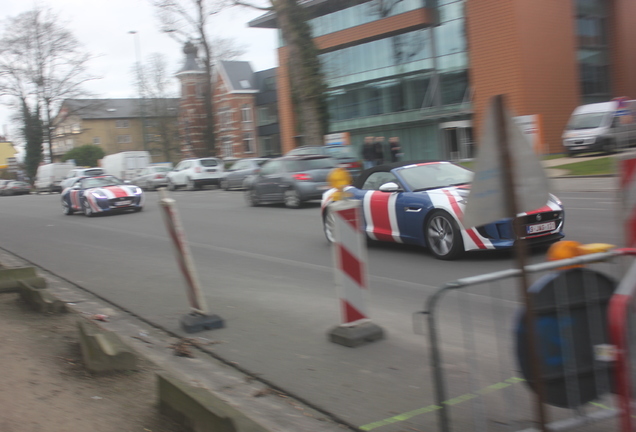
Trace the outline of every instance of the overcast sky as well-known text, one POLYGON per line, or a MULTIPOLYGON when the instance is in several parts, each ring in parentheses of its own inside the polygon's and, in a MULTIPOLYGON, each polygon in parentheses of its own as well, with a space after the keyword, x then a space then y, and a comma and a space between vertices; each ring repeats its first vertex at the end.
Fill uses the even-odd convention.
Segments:
MULTIPOLYGON (((104 98, 119 98, 136 97, 137 93, 133 83, 131 70, 136 62, 135 37, 128 31, 137 31, 139 36, 141 56, 144 61, 153 53, 160 53, 164 55, 172 71, 176 71, 181 67, 183 60, 182 46, 165 34, 159 31, 159 24, 149 0, 39 0, 37 4, 51 7, 61 18, 69 23, 69 29, 82 44, 86 50, 97 57, 90 64, 90 73, 104 78, 87 83, 86 88, 104 98)), ((212 37, 219 36, 233 39, 239 44, 244 45, 247 51, 239 60, 249 61, 254 71, 268 69, 277 66, 276 47, 276 31, 268 29, 254 29, 247 27, 247 22, 263 13, 256 10, 235 7, 223 12, 211 19, 208 34, 212 37)), ((2 3, 0 14, 3 31, 6 18, 15 16, 34 7, 35 2, 27 0, 9 0, 2 3)), ((15 126, 10 125, 9 117, 11 113, 5 105, 0 105, 0 126, 8 125, 10 139, 15 139, 15 126)), ((266 0, 258 0, 258 4, 266 4, 266 0)))

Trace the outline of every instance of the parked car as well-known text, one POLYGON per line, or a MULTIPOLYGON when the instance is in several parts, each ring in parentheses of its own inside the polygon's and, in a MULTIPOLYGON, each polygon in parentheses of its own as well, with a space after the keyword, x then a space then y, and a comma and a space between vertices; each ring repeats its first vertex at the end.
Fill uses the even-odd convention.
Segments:
POLYGON ((52 163, 39 166, 36 173, 36 177, 34 185, 37 193, 44 192, 62 192, 61 182, 63 181, 67 173, 76 167, 75 162, 64 162, 60 163, 52 163))
MULTIPOLYGON (((448 260, 457 258, 466 251, 492 249, 511 249, 517 239, 514 233, 512 219, 501 220, 479 227, 464 227, 462 223, 463 212, 473 177, 473 171, 447 161, 430 161, 426 162, 398 162, 366 169, 346 190, 355 199, 362 201, 363 229, 369 239, 380 241, 412 244, 427 247, 435 258, 448 260)), ((562 204, 557 197, 551 194, 545 206, 534 211, 517 215, 524 225, 525 239, 531 244, 555 242, 563 238, 564 214, 562 204)), ((329 210, 335 188, 324 193, 322 204, 323 228, 328 241, 333 242, 334 216, 329 210)))
POLYGON ((360 174, 362 165, 361 164, 359 155, 356 153, 355 148, 349 145, 329 145, 325 146, 304 146, 293 149, 286 153, 285 156, 318 154, 328 156, 333 158, 337 161, 339 166, 348 170, 353 178, 357 177, 360 174))
POLYGON ((62 192, 61 201, 64 214, 71 215, 75 212, 82 212, 85 216, 90 217, 100 213, 109 213, 130 210, 137 212, 143 210, 144 200, 143 191, 137 186, 126 183, 118 178, 110 175, 102 175, 104 176, 86 177, 78 179, 73 185, 62 192))
POLYGON ((131 180, 138 175, 140 171, 150 165, 152 161, 150 153, 147 151, 126 151, 107 155, 101 160, 101 166, 106 174, 115 176, 123 180, 131 180))
POLYGON ((102 175, 106 173, 104 171, 102 168, 96 167, 87 168, 77 168, 70 170, 60 184, 62 190, 63 190, 73 184, 78 178, 82 177, 102 175))
POLYGON ((300 208, 303 202, 315 199, 320 199, 323 193, 330 188, 327 182, 327 177, 330 172, 337 164, 335 160, 329 157, 320 155, 309 155, 305 156, 287 156, 270 160, 263 165, 259 173, 246 179, 246 197, 249 204, 255 206, 267 203, 283 202, 288 208, 300 208))
POLYGON ((244 182, 247 177, 258 173, 262 165, 270 159, 266 158, 247 158, 236 161, 229 169, 227 169, 220 180, 220 186, 222 189, 227 190, 234 188, 244 188, 244 182))
POLYGON ((2 190, 8 183, 9 183, 14 180, 0 180, 0 194, 2 190))
POLYGON ((168 190, 174 190, 180 187, 184 187, 188 190, 195 190, 205 185, 218 185, 224 170, 223 160, 211 157, 206 158, 190 159, 180 161, 175 168, 167 174, 168 190))
POLYGON ((9 181, 8 183, 1 187, 0 191, 0 195, 4 195, 7 196, 12 195, 16 195, 29 194, 31 190, 31 185, 25 182, 19 181, 9 181))
POLYGON ((138 176, 132 179, 132 183, 146 190, 154 190, 160 187, 165 187, 168 185, 167 180, 167 173, 171 171, 171 168, 167 166, 158 166, 152 165, 141 170, 138 176))

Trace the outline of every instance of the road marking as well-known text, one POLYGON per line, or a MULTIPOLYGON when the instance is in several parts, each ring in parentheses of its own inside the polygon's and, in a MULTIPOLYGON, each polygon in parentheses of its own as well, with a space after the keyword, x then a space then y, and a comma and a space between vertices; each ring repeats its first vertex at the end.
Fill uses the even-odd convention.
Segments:
MULTIPOLYGON (((456 405, 461 403, 489 393, 509 387, 514 384, 525 381, 525 379, 516 377, 511 377, 501 382, 493 384, 477 391, 477 394, 473 393, 469 393, 444 401, 443 404, 450 406, 456 405)), ((389 418, 364 425, 359 427, 361 430, 368 431, 390 424, 408 420, 416 416, 441 409, 443 407, 433 404, 428 406, 411 411, 389 418)))

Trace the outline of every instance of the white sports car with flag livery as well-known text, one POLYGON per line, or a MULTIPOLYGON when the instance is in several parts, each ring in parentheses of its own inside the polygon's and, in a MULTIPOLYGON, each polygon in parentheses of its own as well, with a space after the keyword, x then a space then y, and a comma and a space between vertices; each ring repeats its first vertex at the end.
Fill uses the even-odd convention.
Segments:
POLYGON ((104 175, 105 176, 86 177, 80 178, 69 187, 62 191, 61 200, 64 214, 71 215, 75 212, 82 212, 85 216, 90 217, 100 213, 118 212, 128 210, 138 212, 143 209, 144 201, 143 191, 137 186, 125 183, 114 176, 104 175))
MULTIPOLYGON (((400 162, 373 167, 362 172, 352 185, 344 188, 354 198, 362 201, 363 229, 368 238, 379 241, 413 244, 428 248, 432 255, 439 259, 449 260, 459 257, 464 251, 511 248, 519 237, 514 234, 512 217, 477 227, 464 227, 462 223, 463 213, 473 177, 473 171, 447 161, 425 161, 421 162, 400 162)), ((524 232, 522 237, 532 244, 554 242, 563 238, 564 213, 562 204, 558 198, 550 194, 548 202, 541 208, 516 216, 522 220, 524 232)), ((324 232, 329 242, 333 241, 334 219, 328 208, 336 188, 323 193, 322 210, 324 232)))

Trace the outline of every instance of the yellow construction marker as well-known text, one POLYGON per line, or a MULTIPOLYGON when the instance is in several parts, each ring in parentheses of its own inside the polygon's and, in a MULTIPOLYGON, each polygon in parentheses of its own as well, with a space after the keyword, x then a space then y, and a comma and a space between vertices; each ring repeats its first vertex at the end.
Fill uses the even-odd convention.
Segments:
POLYGON ((332 200, 336 201, 341 200, 347 198, 351 196, 351 194, 344 192, 344 187, 350 185, 352 182, 352 178, 350 174, 346 169, 340 168, 334 168, 329 174, 327 178, 328 181, 332 187, 339 190, 332 195, 332 200))
MULTIPOLYGON (((547 253, 547 257, 548 261, 554 261, 577 257, 578 256, 595 253, 606 252, 616 247, 614 245, 602 243, 595 243, 583 245, 575 241, 560 241, 550 246, 547 253)), ((560 268, 561 270, 578 267, 582 267, 584 265, 573 265, 571 266, 567 266, 560 268)))

